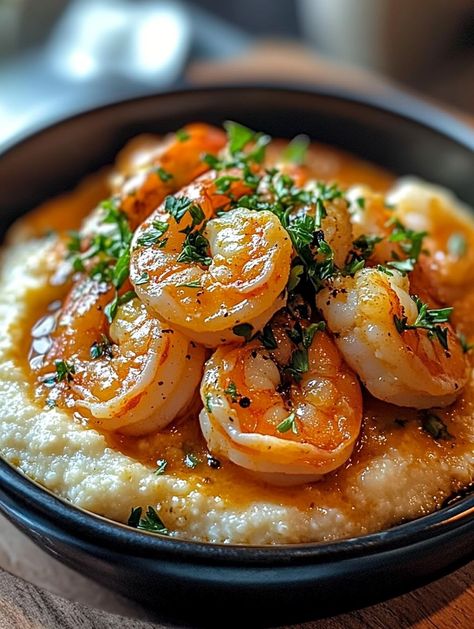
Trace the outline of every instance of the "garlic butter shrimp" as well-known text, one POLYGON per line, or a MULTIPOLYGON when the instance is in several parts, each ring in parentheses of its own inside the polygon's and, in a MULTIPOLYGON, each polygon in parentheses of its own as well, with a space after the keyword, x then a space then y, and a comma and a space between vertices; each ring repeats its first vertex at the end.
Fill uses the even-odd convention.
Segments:
POLYGON ((350 457, 361 428, 362 402, 359 381, 345 363, 339 351, 327 334, 306 322, 300 324, 299 331, 287 317, 277 314, 270 324, 274 342, 270 343, 255 339, 243 346, 225 346, 218 348, 206 365, 201 387, 201 395, 204 407, 200 415, 200 424, 209 449, 216 456, 225 457, 269 483, 281 485, 290 485, 314 481, 343 464, 350 457), (304 345, 291 342, 288 336, 291 332, 304 335, 304 345))
POLYGON ((441 303, 450 304, 464 295, 466 290, 471 289, 474 272, 474 226, 473 211, 464 205, 451 193, 443 188, 411 178, 400 179, 389 192, 387 198, 394 207, 393 214, 409 228, 427 232, 423 245, 429 254, 420 258, 420 264, 429 284, 430 291, 441 303))
MULTIPOLYGON (((206 175, 174 197, 173 204, 188 203, 188 207, 198 208, 199 220, 210 218, 201 229, 192 223, 191 212, 185 213, 181 220, 171 216, 164 224, 154 222, 156 216, 161 222, 166 216, 166 208, 161 208, 137 230, 132 245, 130 276, 137 294, 158 317, 197 342, 213 347, 226 342, 243 340, 233 328, 244 325, 246 330, 259 330, 285 302, 285 289, 289 276, 292 248, 289 236, 277 217, 269 211, 257 211, 240 208, 230 210, 215 218, 211 218, 218 209, 228 204, 230 198, 217 192, 212 177, 206 175), (164 231, 161 237, 151 244, 147 239, 152 238, 157 226, 164 231), (192 230, 188 235, 182 232, 192 230)), ((245 187, 242 181, 235 181, 231 192, 235 198, 244 193, 245 187)))
MULTIPOLYGON (((194 123, 184 127, 179 134, 170 134, 162 141, 146 148, 142 152, 136 149, 127 153, 119 162, 119 172, 112 180, 112 195, 118 199, 119 208, 127 218, 132 231, 153 211, 159 206, 166 196, 178 190, 209 169, 209 166, 202 160, 205 154, 216 155, 226 144, 226 135, 221 129, 202 123, 194 123)), ((100 206, 86 221, 81 230, 83 236, 96 234, 102 215, 100 206)))
POLYGON ((389 275, 375 268, 367 268, 359 271, 352 277, 337 277, 317 295, 317 303, 338 346, 348 364, 359 376, 371 394, 380 399, 396 405, 423 408, 448 405, 455 400, 466 383, 468 375, 467 362, 458 339, 449 323, 444 323, 438 328, 426 329, 422 327, 410 328, 417 320, 419 312, 416 302, 411 298, 409 280, 394 269, 389 275))
POLYGON ((114 321, 108 326, 102 311, 103 305, 110 296, 107 290, 91 280, 86 280, 80 287, 76 286, 61 311, 56 328, 49 338, 49 349, 42 362, 40 382, 57 381, 49 394, 49 400, 63 401, 68 407, 77 409, 92 424, 104 430, 134 435, 142 435, 164 427, 185 410, 190 403, 198 386, 205 356, 204 350, 180 334, 166 327, 148 313, 144 305, 137 298, 118 306, 114 321), (57 374, 50 373, 56 367, 57 374))

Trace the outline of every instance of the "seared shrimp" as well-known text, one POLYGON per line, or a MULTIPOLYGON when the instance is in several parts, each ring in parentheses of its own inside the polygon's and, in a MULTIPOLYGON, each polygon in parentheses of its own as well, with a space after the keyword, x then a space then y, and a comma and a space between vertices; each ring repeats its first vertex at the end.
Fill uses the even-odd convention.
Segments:
POLYGON ((409 280, 393 269, 390 275, 375 268, 366 268, 356 273, 354 277, 337 277, 317 295, 317 303, 346 361, 359 376, 371 394, 380 399, 401 406, 424 408, 450 405, 457 397, 466 383, 468 374, 467 363, 458 339, 447 321, 450 309, 441 311, 429 310, 409 295, 409 280))
POLYGON ((409 228, 428 232, 424 242, 424 247, 429 255, 420 258, 420 263, 429 284, 430 292, 442 303, 451 303, 463 295, 471 286, 474 273, 474 223, 472 210, 464 205, 450 192, 442 188, 414 179, 400 179, 388 194, 388 200, 394 207, 393 213, 409 228))
POLYGON ((343 464, 350 456, 361 427, 362 409, 361 391, 356 377, 347 366, 337 348, 319 324, 300 323, 296 325, 286 316, 279 315, 267 326, 263 339, 255 339, 242 347, 226 346, 218 348, 206 365, 201 387, 201 395, 204 407, 200 415, 201 428, 211 453, 222 456, 273 484, 288 485, 314 481, 343 464))
MULTIPOLYGON (((233 209, 216 218, 211 218, 218 209, 227 206, 230 198, 216 192, 213 179, 206 176, 171 199, 137 230, 132 245, 130 276, 138 295, 159 318, 166 321, 192 339, 211 347, 230 341, 238 342, 250 333, 259 330, 284 303, 286 285, 289 276, 292 248, 289 236, 277 217, 269 211, 257 211, 240 208, 233 209), (172 215, 166 214, 167 207, 172 215)), ((246 189, 241 181, 231 188, 235 197, 246 189)))
POLYGON ((179 333, 165 327, 147 311, 145 307, 137 298, 118 306, 116 315, 109 328, 102 312, 103 302, 109 297, 107 289, 92 280, 85 280, 82 285, 76 286, 59 315, 56 329, 49 339, 50 348, 43 360, 40 379, 49 389, 49 400, 63 400, 68 407, 75 408, 93 424, 105 430, 137 435, 146 434, 167 425, 188 406, 199 383, 204 359, 204 350, 179 333), (53 367, 57 373, 50 373, 53 367))
MULTIPOLYGON (((130 227, 133 231, 147 216, 159 206, 166 196, 178 190, 209 169, 209 166, 202 160, 205 154, 216 155, 226 144, 226 135, 221 129, 202 123, 196 123, 185 126, 179 134, 170 134, 161 142, 136 157, 136 163, 133 163, 133 153, 120 168, 124 174, 117 175, 113 181, 112 192, 119 208, 127 218, 130 227)), ((103 213, 100 206, 84 223, 80 233, 84 236, 97 234, 103 213)))

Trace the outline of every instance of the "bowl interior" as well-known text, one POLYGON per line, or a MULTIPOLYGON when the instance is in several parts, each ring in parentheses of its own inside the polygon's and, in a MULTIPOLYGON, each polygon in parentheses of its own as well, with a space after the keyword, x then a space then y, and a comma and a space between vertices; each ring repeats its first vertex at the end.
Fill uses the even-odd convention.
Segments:
MULTIPOLYGON (((87 174, 113 161, 116 154, 128 140, 140 133, 162 133, 177 129, 188 122, 200 120, 218 124, 229 118, 275 136, 290 137, 303 132, 320 141, 340 147, 399 174, 412 174, 448 187, 467 203, 474 205, 474 188, 471 181, 474 168, 474 132, 436 110, 400 95, 398 101, 381 104, 321 91, 290 90, 283 88, 214 88, 171 93, 138 99, 101 108, 69 119, 18 142, 0 156, 0 240, 10 222, 40 202, 74 186, 87 174)), ((20 489, 28 500, 43 500, 43 509, 48 509, 48 494, 19 475, 6 472, 9 481, 20 489)), ((448 518, 474 506, 474 498, 471 494, 445 510, 448 518)), ((95 518, 63 504, 62 510, 66 518, 74 518, 88 525, 95 518)), ((444 519, 439 514, 421 519, 411 527, 415 533, 430 523, 437 527, 444 519)), ((367 545, 386 539, 386 533, 366 537, 367 545)), ((119 526, 102 522, 108 533, 119 526)), ((132 532, 136 538, 145 536, 132 532)))
POLYGON ((17 144, 3 155, 0 171, 0 213, 3 229, 18 216, 42 201, 74 186, 84 175, 112 162, 116 154, 131 137, 144 132, 161 133, 176 129, 188 122, 200 120, 220 124, 226 119, 236 120, 255 129, 265 131, 274 136, 290 137, 303 132, 320 141, 338 146, 402 175, 412 174, 448 187, 467 203, 474 205, 474 187, 470 184, 474 167, 474 133, 448 116, 403 95, 395 96, 379 108, 376 103, 330 93, 301 91, 278 88, 241 88, 214 88, 171 93, 143 98, 97 109, 55 125, 17 144))

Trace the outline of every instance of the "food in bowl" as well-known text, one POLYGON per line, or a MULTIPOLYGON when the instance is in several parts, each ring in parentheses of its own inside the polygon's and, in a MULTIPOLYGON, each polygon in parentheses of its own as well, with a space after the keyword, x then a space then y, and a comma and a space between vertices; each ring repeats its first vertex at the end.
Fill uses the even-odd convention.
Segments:
POLYGON ((241 544, 278 544, 334 540, 381 530, 436 510, 449 496, 469 486, 474 477, 473 385, 472 381, 474 226, 469 210, 447 191, 412 178, 398 180, 378 167, 301 136, 288 143, 228 122, 223 130, 197 122, 163 138, 139 137, 121 152, 112 171, 87 178, 75 191, 44 204, 12 226, 3 253, 0 284, 1 365, 0 444, 3 457, 41 485, 77 506, 141 529, 186 539, 241 544))

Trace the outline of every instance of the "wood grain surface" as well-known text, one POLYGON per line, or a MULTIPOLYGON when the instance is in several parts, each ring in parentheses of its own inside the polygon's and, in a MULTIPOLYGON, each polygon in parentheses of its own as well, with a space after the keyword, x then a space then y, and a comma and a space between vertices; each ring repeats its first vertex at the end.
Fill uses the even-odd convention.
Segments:
MULTIPOLYGON (((436 582, 390 601, 361 610, 331 618, 292 626, 303 629, 398 629, 411 627, 417 629, 472 629, 474 625, 474 594, 472 586, 474 575, 474 561, 471 564, 436 582)), ((0 571, 0 629, 116 629, 126 627, 132 629, 156 629, 166 626, 152 620, 138 620, 112 614, 58 597, 6 572, 0 571)))
MULTIPOLYGON (((469 565, 436 582, 393 600, 361 610, 328 619, 293 626, 306 629, 401 629, 410 627, 416 629, 474 629, 474 562, 469 565)), ((188 69, 187 78, 193 84, 268 80, 336 85, 366 92, 386 94, 397 86, 385 79, 359 69, 343 68, 296 45, 272 43, 260 45, 240 59, 211 64, 205 63, 194 64, 188 69)), ((0 569, 0 629, 113 629, 117 628, 148 629, 165 627, 145 610, 118 597, 115 608, 135 616, 134 619, 109 613, 90 606, 67 600, 0 569)), ((28 541, 25 553, 36 564, 29 569, 15 570, 15 566, 7 564, 8 568, 18 573, 41 575, 42 560, 49 570, 57 570, 59 583, 68 570, 58 563, 51 565, 52 560, 36 549, 28 551, 28 541)), ((102 588, 78 576, 76 582, 82 589, 90 587, 90 601, 96 604, 103 599, 92 594, 102 588)), ((70 587, 66 595, 75 598, 74 587, 70 587)), ((472 118, 456 113, 472 124, 472 118)), ((115 596, 107 594, 109 602, 115 596)), ((6 529, 0 527, 2 537, 6 529)))

